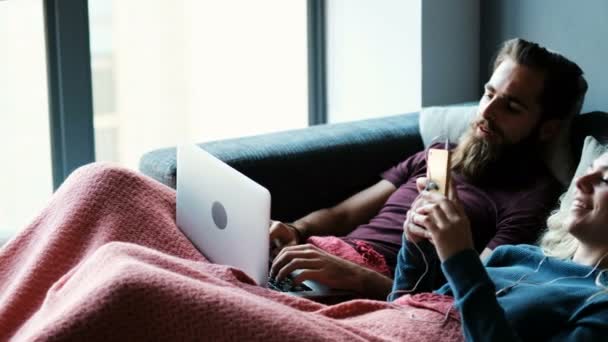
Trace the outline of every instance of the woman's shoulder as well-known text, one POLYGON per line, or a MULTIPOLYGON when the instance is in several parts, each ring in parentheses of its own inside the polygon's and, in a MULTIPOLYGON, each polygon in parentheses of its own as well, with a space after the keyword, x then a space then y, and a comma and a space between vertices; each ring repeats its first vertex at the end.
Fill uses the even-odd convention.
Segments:
POLYGON ((529 260, 531 257, 538 256, 540 257, 544 256, 541 248, 537 246, 533 245, 525 244, 521 244, 517 245, 501 245, 494 249, 492 253, 487 260, 487 264, 504 262, 505 261, 511 263, 511 262, 523 259, 529 260))
POLYGON ((492 253, 502 253, 529 254, 543 254, 542 250, 539 246, 527 244, 520 244, 516 245, 502 245, 497 247, 492 253))

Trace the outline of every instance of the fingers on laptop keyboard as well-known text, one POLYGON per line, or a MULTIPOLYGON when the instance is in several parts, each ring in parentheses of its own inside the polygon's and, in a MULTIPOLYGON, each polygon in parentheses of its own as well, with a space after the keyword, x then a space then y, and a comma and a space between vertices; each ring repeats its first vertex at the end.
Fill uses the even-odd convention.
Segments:
POLYGON ((274 278, 269 278, 269 288, 279 291, 284 292, 295 292, 309 291, 313 290, 304 284, 294 285, 292 277, 287 277, 278 282, 274 278))

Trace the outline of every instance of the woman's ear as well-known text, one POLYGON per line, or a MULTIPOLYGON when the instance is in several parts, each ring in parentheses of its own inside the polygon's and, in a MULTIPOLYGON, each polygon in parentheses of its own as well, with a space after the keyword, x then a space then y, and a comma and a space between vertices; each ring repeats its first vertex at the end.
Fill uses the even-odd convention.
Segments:
POLYGON ((539 139, 542 143, 550 140, 557 136, 561 129, 564 121, 559 119, 549 119, 542 123, 539 133, 539 139))

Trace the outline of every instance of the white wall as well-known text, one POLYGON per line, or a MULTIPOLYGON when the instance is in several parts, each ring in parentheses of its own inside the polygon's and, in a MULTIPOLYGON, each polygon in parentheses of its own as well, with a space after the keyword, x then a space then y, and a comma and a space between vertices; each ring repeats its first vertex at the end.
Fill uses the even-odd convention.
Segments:
POLYGON ((460 0, 456 1, 434 0, 424 0, 422 4, 422 106, 441 105, 478 100, 481 93, 479 77, 480 35, 480 7, 479 0, 460 0))
POLYGON ((497 50, 505 40, 518 37, 534 41, 553 50, 557 51, 576 62, 583 70, 589 86, 582 112, 599 110, 608 112, 608 69, 605 64, 608 59, 608 1, 598 0, 573 1, 569 0, 495 0, 482 2, 481 66, 482 76, 486 77, 490 74, 489 67, 497 50))
POLYGON ((421 0, 387 0, 379 1, 357 0, 327 0, 327 40, 328 122, 337 122, 409 112, 421 109, 421 0))

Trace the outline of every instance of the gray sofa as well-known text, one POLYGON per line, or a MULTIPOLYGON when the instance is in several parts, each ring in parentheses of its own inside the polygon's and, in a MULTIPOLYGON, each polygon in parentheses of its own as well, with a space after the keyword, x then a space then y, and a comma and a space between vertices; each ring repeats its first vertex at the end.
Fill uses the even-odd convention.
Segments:
MULTIPOLYGON (((200 144, 203 148, 267 188, 272 193, 272 218, 287 221, 292 221, 316 209, 330 206, 378 181, 380 173, 411 155, 423 149, 419 128, 419 112, 345 123, 314 126, 303 129, 211 142, 200 144)), ((578 161, 585 136, 593 135, 601 142, 608 142, 608 114, 599 112, 578 115, 574 120, 571 135, 572 152, 574 159, 578 161)), ((149 152, 140 159, 140 171, 175 189, 176 182, 176 148, 166 148, 149 152)))

